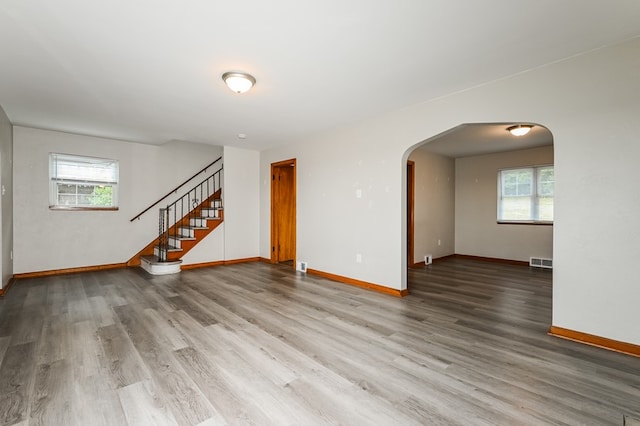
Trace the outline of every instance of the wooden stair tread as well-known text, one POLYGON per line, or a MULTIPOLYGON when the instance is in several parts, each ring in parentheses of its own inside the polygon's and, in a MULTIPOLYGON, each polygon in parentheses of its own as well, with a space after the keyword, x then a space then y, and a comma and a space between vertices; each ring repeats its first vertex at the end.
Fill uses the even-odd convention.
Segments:
MULTIPOLYGON (((167 249, 168 252, 178 252, 183 251, 183 249, 178 247, 170 246, 168 246, 167 249)), ((153 249, 159 249, 159 246, 157 245, 153 247, 155 248, 153 249)))

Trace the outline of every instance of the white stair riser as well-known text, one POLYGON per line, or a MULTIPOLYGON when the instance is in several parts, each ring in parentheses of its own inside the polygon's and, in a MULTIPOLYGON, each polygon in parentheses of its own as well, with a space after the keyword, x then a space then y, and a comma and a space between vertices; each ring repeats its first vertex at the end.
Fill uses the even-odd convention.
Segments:
POLYGON ((179 230, 179 235, 183 237, 191 238, 195 238, 195 230, 193 229, 188 228, 184 227, 180 227, 179 230))
POLYGON ((156 247, 158 246, 154 247, 154 255, 160 257, 161 257, 160 255, 160 251, 158 247, 156 247))
POLYGON ((172 262, 169 264, 153 264, 148 262, 141 258, 141 266, 144 270, 153 275, 162 275, 179 273, 181 271, 180 264, 176 262, 172 262))
POLYGON ((203 208, 201 212, 201 216, 204 217, 215 218, 219 218, 218 210, 213 208, 203 208))
POLYGON ((190 219, 190 225, 194 227, 207 227, 207 220, 202 218, 197 218, 193 219, 194 218, 190 219))

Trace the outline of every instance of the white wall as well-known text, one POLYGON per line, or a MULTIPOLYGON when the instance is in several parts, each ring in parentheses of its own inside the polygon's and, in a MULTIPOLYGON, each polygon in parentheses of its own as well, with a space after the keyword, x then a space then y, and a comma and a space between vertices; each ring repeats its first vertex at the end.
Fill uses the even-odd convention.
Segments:
POLYGON ((451 158, 430 152, 426 149, 417 149, 411 153, 409 160, 414 161, 415 185, 414 226, 414 258, 413 263, 424 262, 424 255, 431 254, 435 258, 451 255, 455 253, 455 205, 456 185, 455 160, 451 158))
POLYGON ((500 169, 515 167, 553 164, 553 146, 460 158, 455 161, 456 178, 455 191, 455 225, 456 229, 455 242, 455 253, 460 254, 523 261, 529 261, 530 256, 553 258, 553 227, 546 225, 518 225, 497 223, 497 174, 500 169))
POLYGON ((225 223, 223 222, 214 230, 182 257, 182 265, 202 264, 225 260, 225 235, 224 231, 225 223))
MULTIPOLYGON (((158 207, 153 208, 139 220, 129 222, 134 216, 222 154, 222 147, 175 141, 161 146, 148 145, 14 126, 14 232, 16 236, 14 244, 14 273, 23 273, 125 262, 157 236, 158 207), (62 211, 49 209, 48 156, 50 152, 65 153, 118 159, 120 168, 119 211, 62 211)), ((213 258, 208 261, 220 260, 213 258)))
POLYGON ((393 213, 401 202, 399 158, 393 161, 395 148, 385 143, 364 143, 359 133, 367 129, 350 129, 328 137, 323 137, 292 146, 278 148, 261 152, 261 231, 260 248, 262 257, 270 258, 270 163, 296 158, 297 180, 297 261, 307 261, 309 268, 357 279, 398 289, 401 258, 401 250, 397 244, 388 245, 401 230, 393 221, 393 213), (361 263, 356 262, 356 254, 361 254, 361 263), (362 194, 362 198, 356 198, 358 189, 362 194), (388 178, 395 174, 395 179, 388 178))
POLYGON ((0 288, 3 288, 13 276, 13 262, 12 258, 13 242, 13 135, 12 126, 2 107, 0 105, 0 216, 1 263, 0 267, 1 273, 0 288))
POLYGON ((268 258, 269 222, 269 190, 266 182, 270 162, 296 157, 298 166, 298 259, 308 261, 310 267, 400 289, 406 287, 405 253, 406 195, 403 191, 408 150, 433 136, 463 123, 509 122, 527 121, 546 125, 554 135, 556 186, 554 240, 554 267, 553 325, 640 345, 640 309, 640 287, 635 266, 640 255, 640 224, 636 218, 640 207, 640 192, 632 189, 637 179, 637 161, 640 157, 640 144, 636 141, 640 130, 640 38, 628 42, 596 51, 439 99, 410 107, 288 146, 265 151, 261 156, 261 255, 268 258), (355 264, 355 253, 363 252, 363 263, 355 264), (363 199, 355 198, 356 188, 363 189, 363 199))
POLYGON ((224 246, 225 260, 234 260, 258 257, 260 255, 259 246, 260 233, 259 228, 260 219, 259 192, 259 172, 260 152, 242 149, 224 146, 224 179, 223 192, 224 214, 224 246))

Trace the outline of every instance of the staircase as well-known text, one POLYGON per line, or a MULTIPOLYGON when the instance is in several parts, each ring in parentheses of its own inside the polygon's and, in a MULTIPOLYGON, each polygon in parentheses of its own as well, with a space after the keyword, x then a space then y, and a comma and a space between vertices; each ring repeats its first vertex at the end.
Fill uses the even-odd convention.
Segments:
POLYGON ((158 237, 151 242, 127 262, 127 266, 140 266, 149 273, 155 275, 171 274, 180 272, 181 258, 224 221, 221 184, 222 176, 222 164, 219 169, 173 203, 159 209, 158 237))

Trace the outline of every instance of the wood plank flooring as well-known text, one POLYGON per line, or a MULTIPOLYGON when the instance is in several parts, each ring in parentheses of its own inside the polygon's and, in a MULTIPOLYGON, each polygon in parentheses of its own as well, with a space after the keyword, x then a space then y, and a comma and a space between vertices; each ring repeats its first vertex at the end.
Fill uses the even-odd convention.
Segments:
POLYGON ((191 270, 169 276, 150 276, 138 268, 20 280, 0 302, 0 425, 304 425, 327 424, 364 425, 622 425, 624 416, 640 418, 640 359, 547 336, 551 318, 551 272, 544 270, 450 258, 425 268, 409 270, 410 296, 400 299, 298 273, 286 267, 255 263, 191 270))

